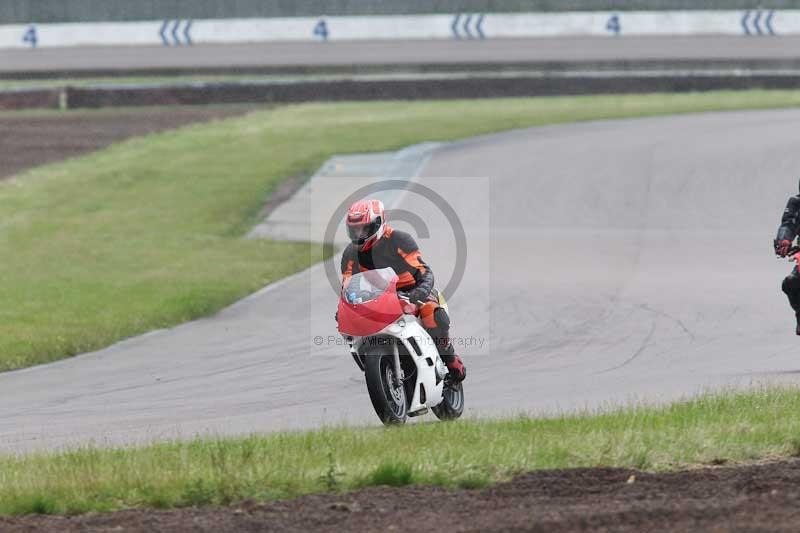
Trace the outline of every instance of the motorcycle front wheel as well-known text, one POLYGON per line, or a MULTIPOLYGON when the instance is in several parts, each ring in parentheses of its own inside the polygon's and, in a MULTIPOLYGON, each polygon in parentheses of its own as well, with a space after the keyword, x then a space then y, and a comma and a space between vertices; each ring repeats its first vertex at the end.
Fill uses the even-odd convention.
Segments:
POLYGON ((365 374, 367 387, 371 401, 377 415, 385 425, 397 425, 406 423, 408 406, 405 388, 401 382, 399 386, 395 386, 395 376, 393 358, 393 354, 377 351, 365 354, 365 374))

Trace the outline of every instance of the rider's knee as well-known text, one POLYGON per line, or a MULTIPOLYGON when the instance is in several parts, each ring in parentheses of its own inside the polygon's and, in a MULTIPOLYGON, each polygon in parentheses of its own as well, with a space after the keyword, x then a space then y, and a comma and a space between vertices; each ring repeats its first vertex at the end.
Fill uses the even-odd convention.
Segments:
POLYGON ((450 319, 446 310, 434 303, 430 304, 425 304, 420 312, 420 317, 425 328, 434 337, 440 337, 445 338, 449 335, 450 319))
POLYGON ((796 291, 800 289, 800 278, 794 275, 790 275, 785 278, 782 283, 782 288, 783 292, 787 293, 796 291))
POLYGON ((446 310, 442 307, 437 307, 434 313, 434 319, 436 324, 438 328, 445 330, 449 329, 450 323, 450 319, 449 315, 446 310))
POLYGON ((436 318, 437 304, 433 302, 429 301, 424 304, 420 309, 419 315, 423 325, 427 329, 434 329, 437 327, 436 318))

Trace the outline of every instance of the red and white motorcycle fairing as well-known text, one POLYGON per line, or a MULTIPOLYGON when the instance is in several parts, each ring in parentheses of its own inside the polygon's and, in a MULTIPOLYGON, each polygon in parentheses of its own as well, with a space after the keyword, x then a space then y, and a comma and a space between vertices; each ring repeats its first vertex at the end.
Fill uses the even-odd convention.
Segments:
MULTIPOLYGON (((375 410, 385 423, 402 423, 406 416, 416 416, 440 405, 444 398, 445 380, 448 370, 440 356, 433 340, 424 328, 416 315, 417 307, 398 295, 396 286, 398 277, 392 268, 364 271, 347 279, 340 295, 338 310, 339 331, 345 336, 355 361, 367 375, 367 383, 375 410), (380 392, 381 386, 369 383, 371 375, 383 380, 388 393, 386 401, 390 404, 388 415, 382 406, 376 405, 375 391, 380 392), (384 363, 385 369, 370 373, 367 367, 372 363, 367 358, 384 356, 392 363, 384 363), (401 402, 406 404, 404 410, 401 402)), ((463 400, 463 394, 459 386, 458 390, 463 400)))

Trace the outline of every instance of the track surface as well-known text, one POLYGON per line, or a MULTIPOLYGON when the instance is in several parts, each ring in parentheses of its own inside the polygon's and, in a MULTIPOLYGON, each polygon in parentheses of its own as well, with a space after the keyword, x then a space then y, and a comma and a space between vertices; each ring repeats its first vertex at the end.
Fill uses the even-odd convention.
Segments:
MULTIPOLYGON (((800 348, 792 330, 794 322, 778 286, 789 265, 771 258, 770 241, 787 196, 795 192, 800 155, 795 146, 800 112, 785 110, 687 116, 555 126, 503 134, 450 145, 436 151, 418 181, 436 187, 436 176, 464 176, 463 185, 441 191, 465 223, 471 252, 467 278, 450 300, 455 336, 487 338, 487 347, 463 349, 470 372, 466 387, 469 414, 486 416, 526 410, 547 412, 633 399, 671 400, 707 387, 746 386, 754 382, 795 380, 800 370, 800 348), (489 177, 492 193, 470 185, 469 176, 489 177), (488 212, 490 228, 475 222, 488 212)), ((106 350, 41 367, 0 375, 0 451, 51 448, 74 442, 127 443, 206 432, 230 434, 290 428, 309 428, 342 421, 375 423, 361 375, 343 347, 313 345, 313 335, 335 335, 332 316, 336 301, 319 266, 273 286, 213 317, 125 342, 106 350)), ((454 244, 433 222, 431 240, 422 244, 429 262, 445 281, 453 264, 454 244)), ((436 221, 435 207, 406 194, 397 206, 415 211, 426 221, 436 221)))
POLYGON ((588 62, 648 60, 764 60, 796 59, 800 56, 800 37, 752 38, 725 36, 705 36, 701 37, 607 37, 475 40, 344 42, 314 43, 278 43, 235 45, 201 45, 190 47, 164 47, 48 48, 32 50, 0 50, 0 73, 26 71, 37 72, 52 71, 159 69, 189 69, 193 68, 380 65, 465 64, 548 62, 588 62))

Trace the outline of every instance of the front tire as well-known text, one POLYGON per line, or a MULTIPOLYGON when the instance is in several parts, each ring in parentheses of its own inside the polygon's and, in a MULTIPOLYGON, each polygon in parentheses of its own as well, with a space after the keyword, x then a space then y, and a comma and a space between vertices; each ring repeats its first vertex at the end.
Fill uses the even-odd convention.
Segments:
POLYGON ((457 419, 463 414, 464 406, 464 396, 463 385, 460 381, 459 383, 446 385, 443 390, 443 399, 440 404, 432 408, 434 415, 439 419, 444 421, 457 419))
POLYGON ((377 415, 385 425, 397 425, 404 424, 407 419, 408 405, 405 388, 401 382, 399 387, 395 387, 393 354, 374 352, 365 354, 365 374, 367 387, 371 401, 377 415))

